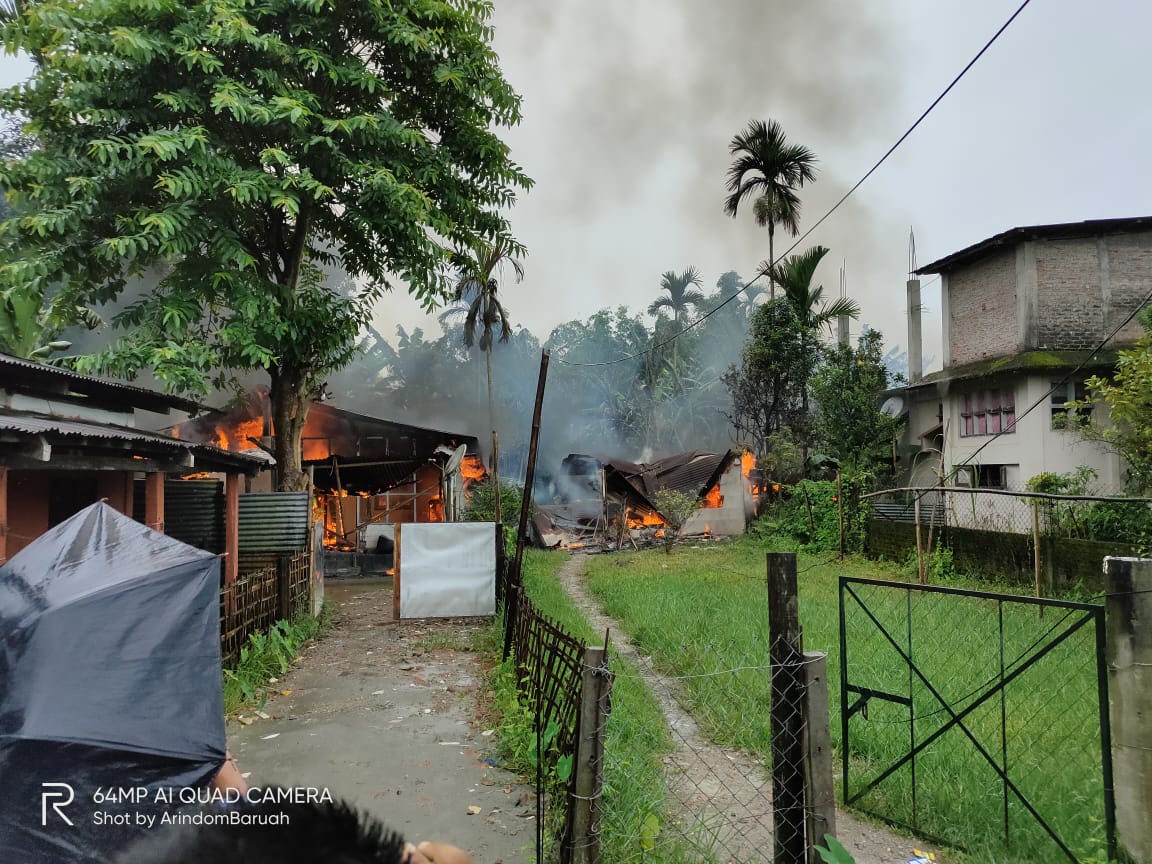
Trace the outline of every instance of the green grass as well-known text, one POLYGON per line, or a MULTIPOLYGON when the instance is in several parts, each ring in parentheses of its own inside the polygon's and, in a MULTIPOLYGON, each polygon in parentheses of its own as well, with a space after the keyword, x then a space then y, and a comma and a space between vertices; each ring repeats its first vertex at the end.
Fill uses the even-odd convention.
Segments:
MULTIPOLYGON (((636 670, 616 656, 611 660, 613 670, 623 674, 616 679, 612 695, 612 712, 607 728, 601 844, 603 862, 614 864, 643 861, 647 864, 674 864, 707 861, 675 832, 660 830, 653 838, 652 833, 667 821, 663 758, 672 748, 659 705, 636 676, 636 670)), ((595 634, 555 577, 566 555, 529 550, 525 558, 524 577, 526 591, 540 612, 548 616, 574 636, 591 644, 602 644, 603 634, 595 634)), ((508 667, 498 669, 493 681, 498 706, 504 715, 500 729, 501 744, 513 767, 527 775, 532 772, 535 746, 531 713, 516 704, 514 677, 508 667)), ((555 831, 555 813, 551 822, 555 831)))
POLYGON ((238 661, 234 667, 223 669, 223 688, 225 713, 231 715, 246 709, 260 709, 265 704, 273 679, 278 679, 288 672, 290 663, 306 643, 318 637, 331 626, 331 607, 325 603, 318 618, 306 613, 297 616, 290 622, 282 620, 275 623, 268 633, 253 633, 247 644, 241 648, 238 661))
MULTIPOLYGON (((729 544, 677 549, 670 558, 659 551, 596 556, 587 565, 591 588, 644 652, 667 674, 697 676, 685 680, 695 716, 715 742, 768 756, 770 752, 765 542, 748 538, 729 544)), ((1102 790, 1095 695, 1095 642, 1090 625, 1009 686, 1003 706, 996 696, 972 713, 966 724, 997 761, 1007 749, 1010 776, 1083 860, 1103 860, 1102 790), (1001 710, 1007 720, 1007 742, 1000 742, 1001 710)), ((967 848, 972 862, 1060 861, 1058 849, 1014 797, 1009 802, 1012 844, 1004 850, 1002 785, 996 773, 959 729, 953 728, 917 757, 917 821, 920 833, 949 839, 967 848)), ((994 601, 912 593, 912 657, 947 701, 964 708, 1000 669, 999 612, 994 601)), ((903 568, 853 557, 841 564, 826 556, 799 554, 798 564, 804 648, 828 652, 832 734, 837 749, 841 745, 838 575, 897 580, 909 576, 903 568)), ((857 713, 850 722, 853 791, 908 751, 912 731, 907 707, 872 699, 867 718, 857 713)), ((851 682, 896 694, 909 694, 909 667, 857 603, 846 605, 851 682)), ((1032 607, 1004 605, 1004 658, 1008 665, 1062 621, 1064 612, 1050 609, 1043 620, 1032 607)), ((910 822, 911 766, 905 766, 862 800, 863 809, 910 822)), ((859 588, 863 602, 906 649, 908 594, 896 589, 859 588)), ((949 717, 924 683, 912 681, 916 741, 922 741, 949 717)))

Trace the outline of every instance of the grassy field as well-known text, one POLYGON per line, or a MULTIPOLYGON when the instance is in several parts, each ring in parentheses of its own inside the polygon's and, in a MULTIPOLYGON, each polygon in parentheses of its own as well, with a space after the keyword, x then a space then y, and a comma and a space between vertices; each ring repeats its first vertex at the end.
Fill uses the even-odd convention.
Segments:
MULTIPOLYGON (((669 557, 658 551, 596 556, 586 563, 592 591, 666 673, 685 676, 695 715, 717 742, 766 755, 770 752, 768 723, 769 691, 765 544, 747 537, 737 542, 679 549, 669 557)), ((957 713, 969 705, 1000 675, 1001 657, 1006 671, 1075 621, 1079 613, 1050 609, 1042 619, 1034 608, 970 598, 861 586, 846 606, 850 682, 912 699, 914 709, 873 698, 866 713, 852 717, 850 782, 853 792, 948 721, 948 711, 921 680, 909 680, 909 667, 876 624, 883 624, 957 713)), ((964 723, 997 764, 1008 763, 1010 777, 1082 861, 1104 861, 1102 790, 1095 675, 1094 630, 1082 628, 999 695, 975 708, 964 723), (1009 732, 1001 739, 1001 720, 1009 732)), ((1004 847, 1004 795, 1000 777, 962 730, 952 727, 916 757, 915 821, 921 835, 945 838, 968 849, 968 860, 995 863, 1064 860, 1055 844, 1012 794, 1008 799, 1010 847, 1004 847)), ((805 649, 828 652, 833 742, 841 747, 838 578, 841 574, 872 579, 904 579, 908 575, 890 565, 854 557, 842 564, 825 556, 799 555, 800 615, 805 649)), ((860 807, 899 821, 912 822, 911 765, 904 766, 861 800, 860 807)))
MULTIPOLYGON (((618 678, 613 689, 611 720, 607 729, 602 828, 602 860, 608 864, 629 864, 642 861, 648 864, 677 864, 702 861, 699 855, 677 835, 658 829, 666 821, 663 758, 672 747, 658 703, 634 675, 618 678)), ((525 589, 537 608, 574 636, 591 644, 601 644, 604 634, 595 634, 564 592, 554 573, 566 559, 565 555, 527 550, 524 569, 525 589)), ((529 772, 534 744, 529 717, 512 707, 515 683, 508 669, 496 677, 497 701, 506 716, 499 733, 506 753, 520 771, 529 772)), ((612 664, 617 671, 635 672, 618 659, 612 664)))

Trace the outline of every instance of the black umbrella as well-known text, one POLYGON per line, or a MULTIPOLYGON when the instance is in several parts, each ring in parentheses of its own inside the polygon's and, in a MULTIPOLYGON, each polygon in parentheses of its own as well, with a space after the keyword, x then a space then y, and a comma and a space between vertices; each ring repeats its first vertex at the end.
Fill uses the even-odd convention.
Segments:
POLYGON ((225 737, 219 638, 219 558, 147 528, 104 503, 96 503, 49 531, 0 567, 0 862, 60 864, 98 861, 193 797, 215 774, 225 758, 225 737))

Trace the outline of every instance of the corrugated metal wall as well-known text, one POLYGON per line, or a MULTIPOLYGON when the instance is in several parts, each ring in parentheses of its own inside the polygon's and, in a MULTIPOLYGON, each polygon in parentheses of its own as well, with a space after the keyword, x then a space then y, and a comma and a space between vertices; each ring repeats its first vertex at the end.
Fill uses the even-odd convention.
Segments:
POLYGON ((310 495, 306 492, 251 493, 239 496, 239 552, 292 552, 306 548, 311 517, 310 495))
MULTIPOLYGON (((195 547, 215 553, 224 552, 224 501, 223 482, 215 480, 189 480, 167 479, 165 483, 164 502, 165 534, 195 547)), ((145 516, 145 480, 135 480, 133 499, 133 518, 143 523, 145 516)))
MULTIPOLYGON (((253 493, 239 495, 239 552, 260 553, 295 552, 306 548, 310 523, 310 503, 308 492, 287 493, 253 493)), ((169 536, 213 553, 222 553, 224 549, 224 494, 222 481, 168 479, 165 484, 165 531, 169 536)), ((136 480, 133 498, 133 518, 144 522, 145 480, 136 480)))

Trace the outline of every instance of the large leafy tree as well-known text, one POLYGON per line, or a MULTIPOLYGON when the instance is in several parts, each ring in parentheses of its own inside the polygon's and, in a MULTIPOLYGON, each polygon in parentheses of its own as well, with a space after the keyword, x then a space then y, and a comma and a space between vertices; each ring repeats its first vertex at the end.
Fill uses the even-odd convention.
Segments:
POLYGON ((786 428, 795 429, 804 424, 801 394, 803 385, 811 375, 813 360, 806 346, 807 330, 792 304, 781 297, 760 305, 753 314, 748 340, 745 344, 740 363, 731 366, 723 378, 732 398, 732 408, 728 418, 740 436, 750 443, 762 455, 768 438, 786 428))
MULTIPOLYGON (((667 271, 662 275, 661 290, 668 293, 660 296, 649 305, 648 310, 649 314, 657 316, 667 309, 671 314, 671 319, 677 332, 682 331, 689 311, 699 306, 706 299, 698 287, 702 284, 700 276, 695 267, 690 266, 681 272, 667 271)), ((675 379, 679 372, 678 339, 673 341, 672 364, 672 372, 675 379)))
POLYGON ((754 197, 753 211, 758 224, 767 227, 769 236, 769 258, 770 292, 774 297, 774 233, 778 225, 794 236, 799 232, 800 201, 796 190, 814 179, 816 158, 808 148, 788 142, 780 124, 773 120, 766 121, 753 120, 744 131, 734 136, 729 146, 733 161, 728 171, 727 188, 729 194, 724 203, 725 212, 736 218, 741 203, 750 196, 754 197))
POLYGON ((0 109, 22 113, 39 149, 0 168, 0 185, 18 194, 31 209, 3 226, 10 253, 0 269, 0 285, 54 286, 61 304, 94 304, 118 297, 131 277, 151 271, 161 278, 117 319, 131 331, 115 348, 87 361, 84 367, 127 375, 149 366, 170 389, 204 393, 219 370, 264 369, 269 373, 281 489, 301 488, 300 439, 310 399, 328 373, 349 361, 372 302, 395 280, 431 308, 451 294, 451 256, 483 239, 519 251, 500 213, 529 182, 493 130, 519 122, 521 101, 504 79, 491 46, 490 3, 479 0, 366 0, 356 3, 315 0, 42 0, 22 5, 1 26, 7 51, 25 51, 37 61, 32 79, 0 95, 0 109), (340 267, 361 287, 351 294, 327 286, 323 270, 340 267))
POLYGON ((893 382, 884 361, 883 340, 879 331, 868 328, 861 336, 857 345, 841 344, 829 350, 812 378, 811 387, 816 409, 814 420, 815 431, 823 452, 835 458, 850 477, 864 472, 879 472, 892 467, 892 444, 899 431, 900 420, 880 411, 883 395, 893 382))

